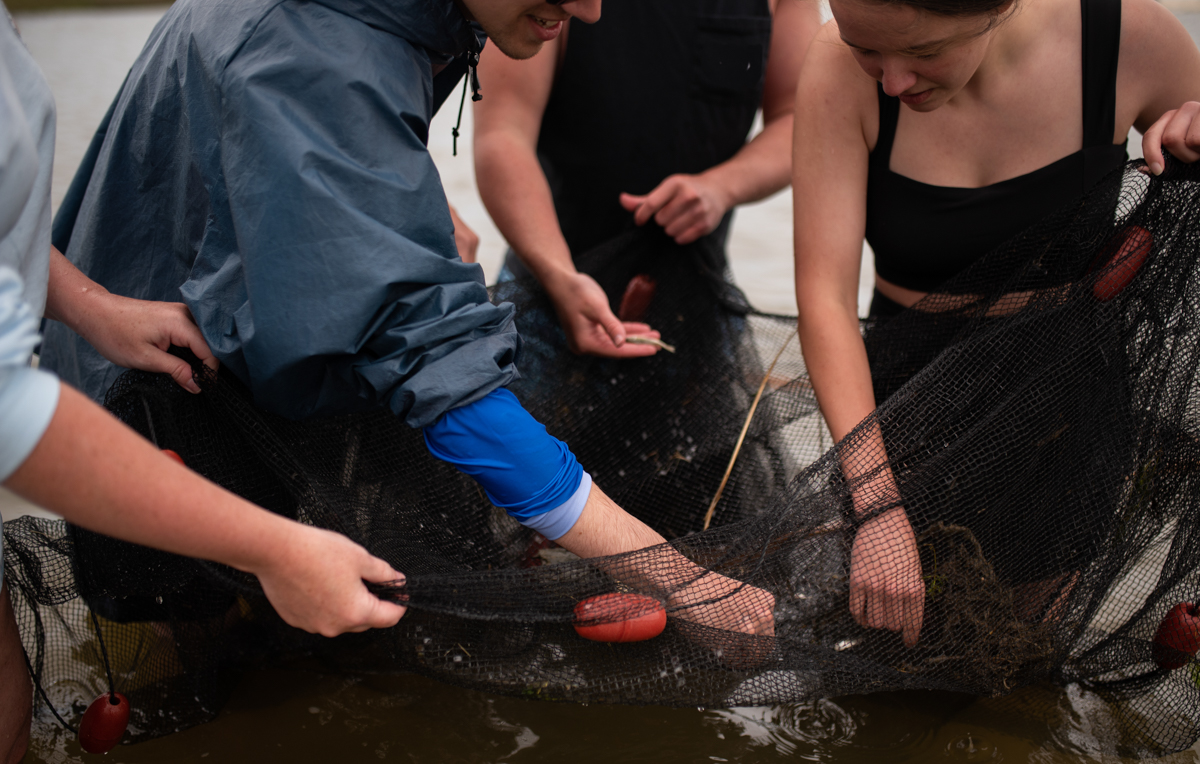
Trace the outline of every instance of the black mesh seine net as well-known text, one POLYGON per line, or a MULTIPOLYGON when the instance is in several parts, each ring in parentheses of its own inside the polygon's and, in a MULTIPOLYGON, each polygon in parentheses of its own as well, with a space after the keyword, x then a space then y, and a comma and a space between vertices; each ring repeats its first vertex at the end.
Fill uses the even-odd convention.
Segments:
POLYGON ((56 522, 27 518, 5 525, 5 571, 38 687, 69 722, 107 685, 101 644, 133 709, 130 740, 145 739, 205 721, 216 714, 241 670, 291 656, 315 655, 346 671, 416 671, 454 684, 546 700, 715 707, 790 702, 854 693, 919 688, 997 695, 1036 681, 1077 682, 1105 699, 1114 751, 1143 756, 1182 750, 1200 737, 1200 675, 1193 621, 1175 606, 1200 600, 1197 365, 1200 360, 1200 171, 1175 164, 1153 181, 1131 168, 988 257, 913 309, 886 323, 864 325, 880 409, 835 447, 822 422, 794 334, 795 318, 756 313, 725 279, 719 256, 701 246, 677 247, 650 234, 634 234, 594 251, 585 266, 615 295, 636 274, 650 274, 660 284, 645 317, 679 351, 623 363, 569 354, 549 303, 535 287, 515 282, 495 287, 494 298, 516 302, 525 343, 515 393, 621 505, 672 540, 668 546, 601 560, 575 560, 490 505, 476 484, 427 454, 421 435, 384 413, 298 423, 263 414, 230 378, 205 378, 199 397, 180 391, 169 378, 129 372, 109 391, 110 410, 163 448, 174 449, 199 473, 276 512, 344 533, 407 574, 408 613, 395 628, 327 640, 296 631, 278 620, 253 579, 226 568, 128 545, 56 522), (925 620, 916 647, 906 647, 897 633, 857 625, 847 606, 852 551, 860 523, 903 505, 920 554, 925 620), (666 629, 646 641, 612 644, 584 639, 575 629, 577 604, 598 594, 645 593, 667 609, 666 629), (738 631, 742 603, 760 589, 774 597, 775 636, 751 636, 738 631), (707 531, 703 524, 753 406, 754 412, 707 531), (1172 610, 1180 630, 1159 629, 1172 610))

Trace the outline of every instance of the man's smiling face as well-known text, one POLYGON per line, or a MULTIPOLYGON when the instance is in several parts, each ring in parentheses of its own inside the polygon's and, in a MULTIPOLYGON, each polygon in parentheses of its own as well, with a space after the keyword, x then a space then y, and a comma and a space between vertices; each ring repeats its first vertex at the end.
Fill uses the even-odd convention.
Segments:
POLYGON ((562 31, 565 22, 573 16, 587 23, 593 23, 600 18, 602 0, 567 0, 559 4, 552 4, 543 0, 459 0, 470 17, 481 25, 492 43, 504 53, 514 59, 528 59, 540 50, 543 44, 556 38, 562 31))

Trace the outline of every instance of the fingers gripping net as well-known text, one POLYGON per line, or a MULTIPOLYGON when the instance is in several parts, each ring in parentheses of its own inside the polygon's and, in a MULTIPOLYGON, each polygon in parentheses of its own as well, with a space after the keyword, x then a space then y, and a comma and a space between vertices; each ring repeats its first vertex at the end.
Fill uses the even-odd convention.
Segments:
POLYGON ((679 352, 623 363, 569 354, 549 302, 532 284, 501 284, 494 298, 515 302, 525 343, 515 393, 621 505, 672 540, 669 545, 601 560, 574 560, 490 505, 477 485, 427 454, 420 436, 384 413, 297 424, 263 414, 233 380, 206 376, 200 397, 181 392, 169 378, 130 372, 113 387, 107 405, 131 426, 181 454, 191 468, 278 513, 347 534, 409 576, 407 585, 389 592, 411 607, 396 628, 327 640, 296 632, 276 618, 253 579, 225 568, 134 547, 57 523, 27 518, 5 526, 6 572, 38 687, 70 722, 107 683, 89 613, 95 614, 119 689, 131 700, 133 739, 155 736, 212 718, 240 670, 290 656, 315 654, 350 671, 413 671, 487 691, 564 701, 719 706, 774 703, 883 690, 929 688, 993 695, 1036 681, 1078 682, 1101 698, 1107 746, 1123 754, 1156 755, 1187 748, 1199 735, 1200 670, 1185 607, 1199 599, 1197 365, 1200 348, 1200 207, 1196 171, 1175 164, 1153 181, 1131 169, 989 256, 910 312, 864 329, 879 409, 836 447, 825 430, 793 334, 796 319, 756 313, 724 278, 720 256, 700 245, 681 248, 646 233, 619 239, 591 254, 586 266, 616 298, 632 276, 645 272, 659 284, 646 318, 679 352), (580 635, 615 621, 659 618, 666 615, 662 634, 643 641, 607 645, 580 635), (784 343, 790 343, 771 372, 708 531, 700 531, 767 368, 784 343), (579 611, 585 600, 615 593, 639 593, 638 610, 579 611))

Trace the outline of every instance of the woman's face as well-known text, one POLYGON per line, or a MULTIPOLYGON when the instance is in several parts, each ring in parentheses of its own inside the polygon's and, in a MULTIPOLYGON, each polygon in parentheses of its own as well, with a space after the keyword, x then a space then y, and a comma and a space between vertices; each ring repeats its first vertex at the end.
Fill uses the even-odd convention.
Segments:
POLYGON ((873 0, 830 0, 831 9, 843 41, 850 46, 859 65, 866 73, 881 83, 887 95, 898 96, 905 105, 919 112, 933 111, 947 102, 963 88, 974 75, 986 53, 996 28, 991 15, 945 16, 920 10, 906 4, 877 2, 873 0))

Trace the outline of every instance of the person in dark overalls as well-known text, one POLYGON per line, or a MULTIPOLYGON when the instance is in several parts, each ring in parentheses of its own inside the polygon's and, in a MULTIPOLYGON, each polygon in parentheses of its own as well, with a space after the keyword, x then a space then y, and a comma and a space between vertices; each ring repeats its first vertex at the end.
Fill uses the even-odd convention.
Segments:
POLYGON ((649 326, 618 320, 603 289, 574 263, 585 252, 633 227, 652 221, 680 245, 713 236, 723 252, 733 206, 767 197, 788 185, 794 94, 801 62, 820 22, 817 4, 808 0, 608 0, 599 23, 570 25, 540 56, 524 61, 511 60, 491 46, 482 53, 479 71, 486 97, 475 106, 475 162, 483 202, 512 248, 505 265, 515 276, 534 275, 550 295, 573 351, 605 356, 632 357, 656 353, 654 346, 625 344, 626 335, 647 333, 649 326), (746 138, 761 106, 764 130, 747 144, 746 138))

